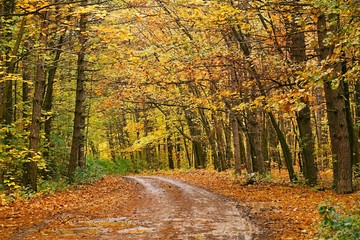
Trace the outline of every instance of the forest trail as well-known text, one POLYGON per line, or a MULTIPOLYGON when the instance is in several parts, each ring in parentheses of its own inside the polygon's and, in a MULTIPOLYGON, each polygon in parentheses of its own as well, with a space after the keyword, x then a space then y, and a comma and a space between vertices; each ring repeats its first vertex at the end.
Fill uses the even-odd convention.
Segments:
MULTIPOLYGON (((0 218, 0 226, 5 227, 0 231, 13 229, 12 234, 0 236, 1 239, 239 239, 243 240, 255 239, 258 232, 257 228, 248 220, 236 201, 218 194, 187 184, 181 181, 165 177, 151 176, 133 176, 124 178, 116 177, 104 180, 94 187, 86 186, 82 189, 71 192, 59 197, 54 200, 54 196, 40 200, 45 202, 36 201, 38 208, 30 210, 26 213, 22 212, 15 216, 5 216, 8 226, 4 226, 0 218), (54 205, 70 195, 74 198, 58 207, 54 205)), ((29 208, 34 208, 33 204, 29 204, 29 208)))
MULTIPOLYGON (((244 218, 244 215, 238 207, 237 202, 228 198, 200 188, 184 183, 180 181, 162 177, 129 177, 142 185, 145 190, 142 195, 143 199, 137 208, 135 214, 129 218, 133 218, 132 222, 137 222, 141 226, 147 226, 148 232, 138 234, 140 239, 253 239, 253 235, 256 231, 254 226, 244 218)), ((137 234, 129 235, 122 239, 137 239, 137 234)), ((127 234, 130 230, 124 230, 127 234)))

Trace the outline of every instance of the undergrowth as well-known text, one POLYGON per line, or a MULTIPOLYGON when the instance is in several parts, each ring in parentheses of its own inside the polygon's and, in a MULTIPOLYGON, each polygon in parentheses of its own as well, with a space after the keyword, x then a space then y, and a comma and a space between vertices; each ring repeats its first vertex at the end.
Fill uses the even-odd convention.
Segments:
POLYGON ((78 168, 76 171, 74 184, 69 184, 66 177, 62 176, 57 176, 53 178, 49 179, 39 179, 38 192, 34 192, 28 187, 24 187, 19 185, 15 188, 5 188, 0 186, 0 205, 1 205, 13 202, 18 199, 22 199, 26 201, 34 197, 45 195, 48 195, 57 191, 64 190, 74 185, 82 184, 91 183, 95 182, 104 177, 108 175, 124 175, 128 173, 133 171, 133 166, 129 160, 121 159, 117 159, 113 161, 105 159, 88 159, 85 170, 78 168))
POLYGON ((107 175, 124 175, 132 171, 133 171, 131 162, 128 160, 118 158, 114 161, 103 159, 98 160, 90 159, 87 161, 87 165, 85 169, 78 168, 75 174, 75 183, 78 184, 85 183, 94 182, 107 175))
POLYGON ((341 213, 339 206, 334 206, 329 203, 329 201, 321 203, 318 207, 319 212, 322 217, 322 220, 319 229, 318 235, 319 239, 340 240, 356 240, 360 239, 360 205, 354 207, 354 210, 347 213, 341 213))

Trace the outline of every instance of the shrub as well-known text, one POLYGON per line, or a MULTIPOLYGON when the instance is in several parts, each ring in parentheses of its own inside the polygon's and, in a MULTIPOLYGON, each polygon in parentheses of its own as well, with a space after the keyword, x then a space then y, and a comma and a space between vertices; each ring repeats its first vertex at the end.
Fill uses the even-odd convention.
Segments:
POLYGON ((93 182, 97 180, 106 175, 112 174, 119 175, 124 175, 132 171, 132 165, 130 161, 125 159, 118 158, 114 161, 103 159, 94 160, 96 159, 88 159, 87 164, 85 169, 78 168, 75 174, 75 183, 93 182))
POLYGON ((319 212, 322 217, 322 219, 318 234, 319 239, 326 239, 349 240, 355 240, 360 239, 360 209, 358 205, 355 210, 350 212, 347 214, 340 214, 337 212, 338 206, 334 206, 330 205, 329 201, 320 204, 318 207, 319 212))

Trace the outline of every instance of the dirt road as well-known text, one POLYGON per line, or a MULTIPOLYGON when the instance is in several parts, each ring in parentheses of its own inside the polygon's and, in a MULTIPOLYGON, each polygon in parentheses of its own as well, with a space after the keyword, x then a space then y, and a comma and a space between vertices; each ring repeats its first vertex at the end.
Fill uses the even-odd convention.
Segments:
MULTIPOLYGON (((141 184, 144 188, 143 200, 134 213, 129 219, 138 225, 134 230, 139 228, 144 230, 144 233, 130 235, 124 235, 122 239, 223 239, 251 239, 256 230, 242 215, 240 211, 237 207, 237 203, 227 198, 182 182, 162 177, 130 177, 135 181, 141 184)), ((132 232, 131 228, 121 232, 126 233, 132 232)))
POLYGON ((7 239, 142 239, 245 239, 256 239, 258 229, 248 221, 235 201, 203 189, 173 179, 162 177, 144 177, 134 176, 125 178, 126 182, 133 186, 133 194, 124 207, 124 197, 122 192, 114 186, 110 191, 103 186, 104 191, 99 191, 99 196, 95 199, 84 199, 85 203, 79 202, 77 206, 60 209, 57 213, 45 217, 41 220, 33 221, 26 227, 19 228, 7 239))

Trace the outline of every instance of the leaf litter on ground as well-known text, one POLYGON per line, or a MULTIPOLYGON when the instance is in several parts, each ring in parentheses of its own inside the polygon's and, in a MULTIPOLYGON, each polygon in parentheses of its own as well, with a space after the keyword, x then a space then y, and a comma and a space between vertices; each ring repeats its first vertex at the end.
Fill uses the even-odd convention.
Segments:
MULTIPOLYGON (((270 238, 277 239, 312 239, 317 238, 315 234, 320 222, 320 216, 317 209, 319 204, 327 200, 336 205, 340 205, 344 211, 349 211, 360 199, 359 192, 345 195, 339 195, 329 189, 330 183, 328 173, 322 175, 320 179, 326 188, 310 188, 300 184, 291 184, 286 181, 286 171, 273 171, 271 180, 259 180, 252 184, 247 184, 247 177, 243 175, 236 175, 231 171, 219 172, 212 170, 190 170, 188 171, 176 171, 156 173, 152 174, 169 176, 235 199, 239 202, 239 207, 244 208, 247 214, 254 223, 267 230, 270 238)), ((95 183, 76 186, 64 191, 55 192, 46 196, 33 197, 29 201, 17 200, 12 203, 0 205, 0 239, 8 239, 15 235, 18 236, 31 230, 51 219, 53 228, 60 226, 65 221, 80 221, 101 218, 119 218, 127 211, 132 211, 134 199, 139 198, 141 189, 134 183, 118 176, 108 176, 95 183)))

